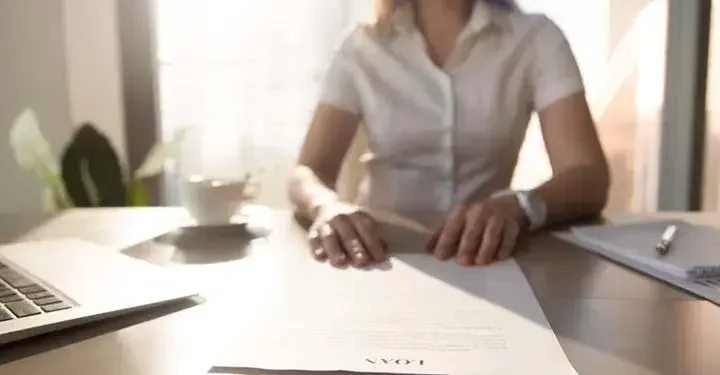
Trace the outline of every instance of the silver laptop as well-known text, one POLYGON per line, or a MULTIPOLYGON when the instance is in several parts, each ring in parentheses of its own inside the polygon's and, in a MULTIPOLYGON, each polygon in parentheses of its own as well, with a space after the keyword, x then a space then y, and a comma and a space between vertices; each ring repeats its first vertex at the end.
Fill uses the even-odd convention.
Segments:
POLYGON ((115 250, 83 241, 70 239, 19 243, 0 246, 0 344, 7 343, 93 321, 192 296, 197 293, 189 285, 180 280, 168 270, 125 255, 115 250))

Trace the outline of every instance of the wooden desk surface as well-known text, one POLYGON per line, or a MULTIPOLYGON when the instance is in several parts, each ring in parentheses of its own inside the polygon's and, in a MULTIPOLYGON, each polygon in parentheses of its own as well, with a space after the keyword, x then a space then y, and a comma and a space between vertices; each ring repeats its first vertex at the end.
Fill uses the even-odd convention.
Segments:
MULTIPOLYGON (((614 264, 550 237, 540 235, 517 258, 541 304, 568 357, 581 375, 655 375, 659 374, 720 375, 720 308, 692 297, 664 284, 614 264)), ((19 346, 0 349, 0 375, 32 375, 39 374, 68 375, 102 374, 109 375, 195 375, 207 373, 211 365, 212 345, 218 342, 214 333, 222 330, 217 315, 221 310, 210 295, 205 303, 155 311, 54 335, 19 346)), ((53 217, 26 215, 0 216, 0 243, 15 240, 75 236, 117 247, 126 247, 167 230, 185 217, 179 209, 113 209, 109 210, 75 210, 53 217)), ((219 285, 243 285, 241 259, 266 246, 291 245, 304 246, 302 233, 294 227, 288 214, 276 213, 272 220, 274 241, 253 242, 239 254, 237 244, 226 244, 217 247, 212 254, 179 253, 166 247, 135 246, 129 253, 156 263, 173 266, 197 279, 202 288, 215 288, 219 285)), ((664 217, 680 217, 693 222, 711 224, 720 223, 720 214, 669 214, 664 217)), ((629 215, 614 215, 612 221, 629 221, 638 217, 629 215)), ((246 374, 268 374, 262 371, 245 371, 246 374)))

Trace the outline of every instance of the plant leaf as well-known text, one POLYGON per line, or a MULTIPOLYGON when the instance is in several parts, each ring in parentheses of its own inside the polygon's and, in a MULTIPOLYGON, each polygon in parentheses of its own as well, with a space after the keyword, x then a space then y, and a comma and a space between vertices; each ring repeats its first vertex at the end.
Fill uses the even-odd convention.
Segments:
POLYGON ((141 179, 155 176, 161 173, 166 161, 177 158, 188 131, 188 127, 181 127, 175 131, 173 138, 167 142, 155 144, 151 149, 142 165, 138 168, 134 174, 134 178, 141 179))
POLYGON ((58 165, 51 152, 49 144, 40 129, 36 114, 30 109, 26 109, 16 118, 10 131, 9 138, 10 147, 12 148, 16 162, 21 168, 32 171, 41 177, 47 173, 57 173, 58 169, 58 165))
POLYGON ((52 194, 53 198, 53 205, 56 210, 62 209, 71 208, 73 205, 68 196, 66 191, 65 186, 59 173, 46 173, 42 178, 44 182, 46 190, 48 194, 52 194))
POLYGON ((56 212, 60 210, 58 203, 56 199, 56 196, 52 188, 47 186, 43 189, 42 196, 42 206, 44 212, 52 213, 56 212))
POLYGON ((148 206, 150 202, 150 196, 149 189, 145 186, 141 180, 137 178, 133 178, 128 184, 127 189, 126 187, 128 205, 132 207, 141 207, 148 206))
POLYGON ((100 201, 98 189, 95 183, 94 183, 92 175, 90 174, 88 164, 89 164, 87 159, 81 159, 80 162, 80 176, 81 182, 88 197, 89 202, 92 207, 97 207, 100 205, 100 201))
POLYGON ((73 138, 64 151, 62 158, 62 179, 68 194, 75 206, 80 207, 94 207, 96 202, 101 207, 120 207, 126 205, 125 183, 119 160, 109 140, 91 124, 85 124, 76 130, 73 138))

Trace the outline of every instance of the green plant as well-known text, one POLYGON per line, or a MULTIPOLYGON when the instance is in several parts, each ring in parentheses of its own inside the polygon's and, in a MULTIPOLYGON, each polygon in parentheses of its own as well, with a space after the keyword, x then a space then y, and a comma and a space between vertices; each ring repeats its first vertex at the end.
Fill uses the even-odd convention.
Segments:
POLYGON ((20 167, 37 175, 44 182, 44 208, 53 211, 73 207, 99 207, 146 206, 149 202, 149 192, 145 184, 145 180, 161 173, 166 161, 176 158, 187 132, 186 128, 179 129, 170 141, 154 145, 141 166, 126 178, 125 170, 108 138, 91 123, 86 123, 77 128, 62 152, 59 166, 53 156, 48 143, 41 131, 35 113, 29 109, 22 112, 15 121, 10 131, 10 144, 17 162, 20 167))

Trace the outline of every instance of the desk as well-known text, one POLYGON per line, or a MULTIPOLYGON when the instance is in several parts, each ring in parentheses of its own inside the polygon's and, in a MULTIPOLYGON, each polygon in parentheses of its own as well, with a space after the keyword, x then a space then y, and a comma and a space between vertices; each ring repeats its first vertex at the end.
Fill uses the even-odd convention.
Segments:
MULTIPOLYGON (((694 298, 661 283, 623 268, 547 236, 540 235, 517 258, 540 302, 568 357, 581 375, 655 375, 659 374, 720 375, 720 308, 694 298)), ((211 364, 212 345, 214 338, 212 297, 206 303, 61 347, 0 366, 0 375, 27 375, 43 374, 64 375, 104 374, 109 375, 196 375, 206 373, 211 364)), ((0 216, 0 241, 61 237, 73 235, 113 246, 128 246, 140 239, 171 227, 185 216, 181 210, 169 208, 141 209, 75 210, 52 217, 37 217, 30 215, 0 216)), ((262 246, 293 245, 303 247, 303 234, 293 224, 289 213, 273 212, 270 217, 273 222, 275 242, 252 243, 244 256, 252 256, 253 251, 270 251, 262 246)), ((230 272, 220 264, 183 266, 182 269, 198 277, 214 276, 216 282, 230 283, 239 272, 230 272)), ((720 223, 720 214, 664 214, 700 223, 720 223)), ((168 256, 140 246, 134 255, 160 263, 168 256)), ((633 220, 631 215, 610 216, 613 221, 633 220)), ((253 374, 267 373, 253 370, 253 374)))

